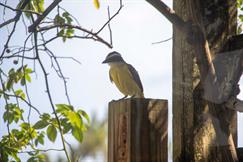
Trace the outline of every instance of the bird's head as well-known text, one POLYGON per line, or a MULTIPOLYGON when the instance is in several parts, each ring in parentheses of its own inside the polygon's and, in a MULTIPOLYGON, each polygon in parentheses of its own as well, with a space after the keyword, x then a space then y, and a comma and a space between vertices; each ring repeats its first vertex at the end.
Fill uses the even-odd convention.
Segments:
POLYGON ((124 63, 125 62, 121 56, 121 54, 115 51, 111 52, 110 52, 102 63, 104 64, 105 63, 111 64, 114 63, 124 63))

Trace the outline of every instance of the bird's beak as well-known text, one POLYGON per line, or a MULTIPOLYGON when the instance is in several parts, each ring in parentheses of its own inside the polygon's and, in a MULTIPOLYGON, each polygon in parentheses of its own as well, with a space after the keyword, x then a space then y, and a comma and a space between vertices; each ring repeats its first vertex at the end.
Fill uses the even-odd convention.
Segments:
POLYGON ((101 63, 103 64, 107 63, 107 59, 106 59, 101 63))

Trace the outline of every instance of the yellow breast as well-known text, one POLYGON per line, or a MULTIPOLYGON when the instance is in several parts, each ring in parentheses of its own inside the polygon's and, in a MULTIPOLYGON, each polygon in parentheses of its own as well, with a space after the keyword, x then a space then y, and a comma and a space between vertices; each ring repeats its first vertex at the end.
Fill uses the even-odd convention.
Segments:
POLYGON ((134 81, 133 77, 128 68, 126 64, 115 64, 110 67, 110 71, 109 72, 111 79, 115 84, 120 91, 122 93, 125 95, 141 97, 143 97, 143 93, 140 89, 136 82, 134 81))

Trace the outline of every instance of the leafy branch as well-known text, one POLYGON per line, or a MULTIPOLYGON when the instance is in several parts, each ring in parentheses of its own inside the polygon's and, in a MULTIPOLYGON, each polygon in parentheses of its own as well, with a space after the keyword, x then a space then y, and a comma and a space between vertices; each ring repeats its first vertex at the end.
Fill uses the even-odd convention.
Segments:
MULTIPOLYGON (((72 60, 78 64, 81 64, 79 60, 68 56, 57 56, 53 50, 49 47, 50 43, 60 38, 65 42, 69 39, 73 38, 91 40, 96 41, 112 49, 112 33, 110 23, 118 14, 122 7, 122 1, 120 0, 120 6, 116 12, 112 15, 108 12, 108 20, 95 32, 91 29, 87 29, 81 26, 77 19, 61 6, 61 0, 54 0, 45 10, 44 5, 45 0, 21 0, 16 8, 8 5, 6 0, 5 3, 0 3, 4 10, 3 15, 3 21, 0 25, 0 29, 12 27, 9 34, 3 45, 0 55, 0 64, 3 65, 7 64, 12 66, 1 66, 0 71, 0 100, 5 103, 5 110, 3 114, 3 119, 7 126, 7 134, 1 136, 0 143, 0 161, 6 162, 9 161, 15 161, 20 162, 19 154, 29 154, 28 162, 44 161, 44 157, 43 152, 52 151, 64 151, 67 161, 71 161, 68 148, 70 146, 64 135, 71 134, 80 144, 83 140, 83 134, 88 128, 90 124, 89 118, 85 111, 77 109, 72 106, 67 83, 67 78, 62 71, 62 67, 59 61, 61 59, 68 59, 72 60), (29 86, 34 80, 34 74, 44 79, 43 83, 50 107, 53 114, 42 112, 40 107, 36 106, 32 101, 32 94, 28 91, 29 86), (49 78, 52 74, 41 56, 47 56, 51 62, 51 67, 63 83, 63 91, 66 97, 67 103, 55 103, 54 98, 54 93, 51 88, 49 78), (16 38, 16 29, 22 24, 18 22, 22 16, 23 24, 28 32, 25 38, 20 38, 23 45, 12 44, 12 40, 16 38), (62 142, 62 148, 58 149, 52 148, 43 150, 38 148, 40 145, 44 145, 46 137, 54 143, 57 138, 59 134, 62 142), (110 34, 109 41, 100 36, 101 32, 108 26, 110 34), (16 13, 14 17, 5 21, 5 11, 16 13), (38 117, 36 122, 31 121, 31 117, 35 113, 38 117), (48 15, 51 12, 57 12, 54 17, 48 15), (84 33, 82 36, 75 33, 80 31, 84 33)), ((94 5, 98 10, 100 6, 99 0, 94 0, 94 5)))

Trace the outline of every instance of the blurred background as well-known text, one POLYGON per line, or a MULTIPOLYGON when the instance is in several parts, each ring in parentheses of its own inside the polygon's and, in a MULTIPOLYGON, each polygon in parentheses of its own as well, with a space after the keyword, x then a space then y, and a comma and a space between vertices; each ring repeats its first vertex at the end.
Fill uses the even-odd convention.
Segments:
MULTIPOLYGON (((106 161, 107 147, 107 111, 108 102, 119 99, 123 96, 114 85, 110 83, 108 72, 109 67, 101 63, 105 58, 108 53, 114 50, 119 52, 127 62, 133 65, 139 73, 143 85, 146 98, 163 99, 168 99, 169 103, 169 156, 170 160, 172 149, 171 145, 172 141, 172 104, 172 39, 162 43, 154 43, 171 38, 172 38, 172 25, 158 12, 150 5, 144 1, 138 0, 123 0, 123 7, 121 11, 111 22, 112 35, 114 48, 110 49, 100 43, 89 40, 72 39, 64 42, 60 39, 52 42, 47 46, 58 56, 65 56, 72 57, 81 62, 81 65, 72 60, 64 59, 60 60, 62 70, 65 76, 69 78, 67 84, 70 98, 73 106, 85 110, 89 115, 91 119, 91 127, 85 134, 83 144, 78 144, 71 136, 66 137, 75 152, 71 157, 80 159, 83 162, 102 162, 106 161)), ((109 6, 112 15, 119 9, 119 1, 109 0, 100 0, 100 9, 95 9, 92 0, 63 0, 60 5, 77 18, 82 27, 96 31, 108 20, 107 7, 109 6)), ((37 75, 33 75, 32 82, 29 86, 29 90, 33 104, 40 108, 40 112, 51 112, 51 108, 48 103, 43 81, 42 74, 37 75)), ((62 82, 56 74, 50 76, 50 87, 55 103, 65 103, 65 93, 62 82)), ((10 43, 16 45, 23 45, 23 39, 26 35, 24 25, 19 25, 16 32, 15 39, 10 43)), ((50 151, 46 153, 50 161, 55 161, 62 162, 64 157, 60 152, 50 151)), ((1 48, 8 35, 7 29, 0 30, 0 40, 1 48)), ((55 72, 51 67, 50 61, 48 57, 43 55, 45 62, 45 66, 50 68, 48 72, 51 74, 55 72)), ((54 144, 46 140, 45 147, 57 147, 61 146, 59 138, 54 144)), ((239 146, 243 146, 243 129, 239 125, 239 146)), ((109 41, 109 31, 107 27, 100 35, 109 41)), ((0 124, 0 136, 6 133, 6 126, 0 124)), ((5 62, 1 66, 5 68, 12 66, 12 62, 5 62)), ((167 5, 172 7, 172 0, 163 0, 167 5)), ((239 123, 243 123, 243 115, 238 114, 239 123)), ((8 4, 15 7, 17 2, 9 0, 8 4)), ((240 82, 241 89, 243 89, 243 79, 240 82)), ((243 99, 243 93, 241 93, 239 98, 243 99)), ((50 2, 45 0, 47 7, 50 2)), ((2 20, 2 14, 0 14, 0 23, 2 20)), ((33 115, 31 120, 35 120, 35 115, 33 115)), ((0 13, 3 13, 2 8, 0 8, 0 13)), ((29 63, 31 68, 34 63, 29 63)), ((0 109, 0 115, 4 111, 0 109)), ((10 14, 5 17, 13 16, 10 14)), ((37 73, 39 67, 36 67, 37 73)), ((4 123, 1 119, 0 123, 4 123)))

